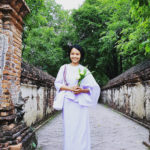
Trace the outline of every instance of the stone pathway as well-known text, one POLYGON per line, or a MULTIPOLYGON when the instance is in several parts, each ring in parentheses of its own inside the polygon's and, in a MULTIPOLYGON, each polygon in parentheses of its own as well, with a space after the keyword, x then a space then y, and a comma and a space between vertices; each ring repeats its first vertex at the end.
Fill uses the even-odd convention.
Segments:
MULTIPOLYGON (((91 134, 91 142, 92 146, 91 150, 148 150, 148 148, 141 143, 144 141, 148 142, 149 133, 147 129, 132 121, 128 119, 116 112, 104 106, 104 105, 99 104, 95 107, 89 109, 90 118, 91 134)), ((38 146, 40 150, 63 150, 63 141, 62 114, 59 114, 59 115, 42 127, 37 131, 38 142, 38 146)))

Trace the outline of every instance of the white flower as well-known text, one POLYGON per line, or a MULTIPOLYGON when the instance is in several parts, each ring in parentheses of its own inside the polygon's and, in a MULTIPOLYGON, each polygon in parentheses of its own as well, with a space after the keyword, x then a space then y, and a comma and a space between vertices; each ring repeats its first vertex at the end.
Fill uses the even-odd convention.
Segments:
POLYGON ((79 80, 80 79, 80 75, 77 75, 76 79, 79 80))
POLYGON ((83 69, 80 73, 82 76, 84 73, 83 69))

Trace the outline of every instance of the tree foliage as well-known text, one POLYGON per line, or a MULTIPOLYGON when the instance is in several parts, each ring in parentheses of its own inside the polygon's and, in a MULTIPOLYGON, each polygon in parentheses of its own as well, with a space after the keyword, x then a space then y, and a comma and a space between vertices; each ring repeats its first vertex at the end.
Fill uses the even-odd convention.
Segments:
POLYGON ((77 27, 76 28, 77 36, 80 37, 80 42, 82 46, 86 48, 87 54, 85 64, 87 64, 95 71, 95 75, 101 84, 106 84, 107 79, 111 79, 123 72, 134 65, 141 62, 145 59, 149 58, 150 53, 149 48, 149 25, 150 15, 148 10, 145 9, 149 7, 146 2, 141 4, 138 2, 126 0, 95 0, 94 2, 91 0, 86 0, 84 4, 77 10, 73 12, 74 23, 77 27), (139 16, 141 17, 137 17, 137 13, 139 16))
POLYGON ((72 37, 71 33, 73 33, 73 31, 72 24, 68 24, 71 22, 70 19, 69 12, 63 10, 60 5, 56 4, 57 3, 53 0, 48 1, 40 0, 35 0, 34 2, 30 0, 26 0, 31 10, 31 12, 25 19, 25 24, 23 38, 23 46, 24 44, 23 52, 23 56, 24 60, 42 69, 47 71, 51 74, 55 76, 57 72, 59 67, 64 63, 65 63, 66 59, 64 59, 65 53, 63 49, 70 39, 66 39, 70 36, 72 37), (65 37, 65 42, 64 40, 65 37))
POLYGON ((66 11, 53 0, 26 0, 32 12, 26 17, 23 38, 23 59, 36 66, 37 66, 55 76, 60 66, 65 63, 70 63, 67 54, 68 45, 78 43, 84 48, 86 54, 82 65, 88 65, 89 69, 94 72, 93 74, 101 86, 104 85, 108 80, 113 78, 134 65, 150 57, 150 13, 149 9, 150 5, 150 0, 87 0, 83 4, 79 9, 71 11, 66 11))

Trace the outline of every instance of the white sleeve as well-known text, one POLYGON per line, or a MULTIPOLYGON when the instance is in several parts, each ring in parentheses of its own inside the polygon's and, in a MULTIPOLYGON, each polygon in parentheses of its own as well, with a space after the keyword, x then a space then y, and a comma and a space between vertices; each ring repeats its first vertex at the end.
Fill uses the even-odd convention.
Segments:
POLYGON ((64 81, 63 76, 64 70, 64 66, 65 65, 61 66, 59 70, 56 78, 54 84, 57 91, 58 93, 60 90, 61 86, 65 85, 64 84, 63 79, 64 81))

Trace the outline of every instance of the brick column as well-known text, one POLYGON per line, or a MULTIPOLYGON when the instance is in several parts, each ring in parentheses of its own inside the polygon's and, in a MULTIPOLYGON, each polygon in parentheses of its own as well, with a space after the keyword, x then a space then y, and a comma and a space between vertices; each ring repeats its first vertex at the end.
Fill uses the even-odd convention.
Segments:
POLYGON ((22 45, 22 40, 23 22, 23 18, 29 11, 29 9, 24 1, 25 0, 1 0, 0 3, 0 44, 1 42, 0 51, 0 65, 1 63, 0 73, 1 81, 0 79, 1 89, 0 91, 2 96, 1 96, 0 102, 1 100, 1 106, 9 106, 18 102, 19 93, 20 89, 20 85, 21 67, 21 63, 22 49, 21 51, 22 45))
POLYGON ((29 140, 33 134, 33 132, 25 125, 26 124, 21 122, 22 116, 21 118, 17 117, 21 115, 23 115, 21 106, 18 105, 19 100, 20 84, 21 68, 22 46, 23 19, 29 11, 29 9, 24 0, 0 0, 0 149, 4 149, 17 150, 21 149, 21 148, 25 142, 29 142, 29 140), (18 111, 19 111, 19 115, 18 115, 18 111))

